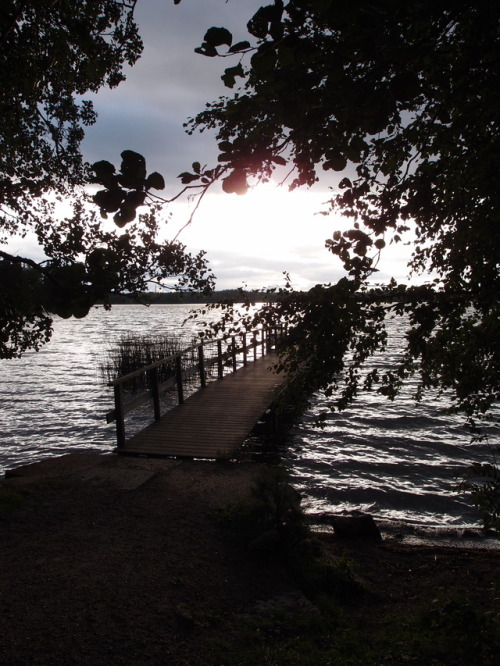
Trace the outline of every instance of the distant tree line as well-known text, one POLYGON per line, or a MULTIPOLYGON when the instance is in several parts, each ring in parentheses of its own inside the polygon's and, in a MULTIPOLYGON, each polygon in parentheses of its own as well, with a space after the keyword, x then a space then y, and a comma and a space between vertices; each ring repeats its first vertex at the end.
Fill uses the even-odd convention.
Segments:
POLYGON ((111 296, 109 301, 112 305, 121 304, 147 303, 148 304, 202 304, 226 302, 235 303, 262 302, 268 302, 273 301, 279 298, 279 294, 269 292, 260 290, 251 291, 239 289, 227 289, 223 290, 214 291, 208 294, 189 292, 150 292, 138 294, 119 294, 111 296))

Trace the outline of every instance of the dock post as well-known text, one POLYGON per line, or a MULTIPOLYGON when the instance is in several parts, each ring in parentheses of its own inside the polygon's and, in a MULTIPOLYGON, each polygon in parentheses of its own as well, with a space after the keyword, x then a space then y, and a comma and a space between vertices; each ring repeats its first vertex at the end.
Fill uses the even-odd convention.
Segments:
POLYGON ((235 336, 232 336, 232 345, 231 343, 232 349, 232 362, 233 372, 236 372, 237 368, 236 349, 236 345, 235 336))
POLYGON ((247 364, 247 347, 246 332, 242 333, 242 338, 243 358, 243 363, 245 367, 247 364))
POLYGON ((119 383, 114 385, 115 414, 117 441, 118 450, 125 445, 125 429, 123 407, 123 388, 121 383, 119 383))
POLYGON ((205 366, 204 361, 204 351, 203 344, 198 345, 199 370, 201 386, 203 388, 207 387, 206 386, 205 366))
POLYGON ((176 378, 179 404, 182 404, 184 401, 183 384, 182 375, 182 367, 181 358, 179 354, 176 358, 176 378))
POLYGON ((160 402, 159 387, 159 375, 158 368, 156 365, 151 371, 152 387, 154 414, 155 421, 160 420, 161 416, 160 402))
POLYGON ((222 349, 222 341, 218 339, 217 344, 217 360, 218 374, 218 378, 221 379, 223 378, 223 370, 222 349))

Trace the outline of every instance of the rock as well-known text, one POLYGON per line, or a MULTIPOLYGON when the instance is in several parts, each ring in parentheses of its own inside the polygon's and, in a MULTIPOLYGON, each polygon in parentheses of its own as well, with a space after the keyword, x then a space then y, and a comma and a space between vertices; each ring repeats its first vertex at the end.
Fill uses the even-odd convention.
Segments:
POLYGON ((346 539, 366 540, 375 541, 381 541, 382 537, 378 528, 372 516, 368 514, 358 514, 360 515, 332 517, 329 522, 333 526, 336 537, 346 539))

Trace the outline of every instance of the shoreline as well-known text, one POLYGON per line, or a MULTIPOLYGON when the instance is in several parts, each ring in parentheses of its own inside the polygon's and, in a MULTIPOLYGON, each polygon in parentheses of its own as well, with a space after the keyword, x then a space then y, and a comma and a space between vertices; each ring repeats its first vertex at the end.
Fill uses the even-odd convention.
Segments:
MULTIPOLYGON (((385 541, 392 543, 413 546, 475 549, 500 550, 500 539, 484 533, 480 525, 430 525, 409 521, 385 519, 372 515, 385 541)), ((95 462, 101 463, 108 459, 119 460, 120 456, 111 450, 104 452, 74 452, 51 455, 34 462, 26 463, 10 468, 5 468, 4 474, 0 479, 0 488, 4 482, 14 478, 32 478, 36 476, 52 477, 61 474, 73 474, 88 467, 93 467, 95 462)), ((305 512, 312 531, 317 534, 333 534, 333 529, 317 519, 326 512, 318 514, 305 512)), ((265 465, 267 463, 239 461, 235 464, 265 465)), ((217 465, 217 461, 194 461, 217 465)), ((165 459, 166 463, 173 463, 176 459, 165 459)), ((337 515, 333 510, 329 515, 337 515)), ((143 460, 141 456, 135 460, 143 460)))
MULTIPOLYGON (((333 663, 328 651, 343 649, 344 660, 351 654, 352 642, 386 653, 386 622, 406 622, 423 606, 448 612, 450 595, 484 618, 498 616, 498 553, 490 550, 407 545, 387 540, 380 543, 340 540, 330 534, 313 534, 304 541, 301 563, 291 568, 285 552, 260 550, 239 536, 241 521, 263 464, 165 460, 94 454, 71 454, 19 468, 0 483, 0 492, 23 500, 0 516, 0 664, 15 666, 83 664, 102 665, 115 664, 191 666, 254 663, 303 664, 311 650, 320 650, 314 664, 333 663), (348 645, 339 647, 339 632, 329 633, 340 617, 348 645), (326 579, 318 588, 317 577, 327 562, 326 579), (331 590, 331 568, 342 574, 331 590), (281 656, 284 649, 300 654, 294 660, 281 656), (346 574, 345 587, 336 584, 346 574), (264 655, 274 655, 273 661, 265 662, 264 655)), ((362 655, 351 664, 368 663, 362 655)), ((406 642, 390 644, 395 651, 406 642)), ((458 666, 473 662, 456 660, 458 666)))

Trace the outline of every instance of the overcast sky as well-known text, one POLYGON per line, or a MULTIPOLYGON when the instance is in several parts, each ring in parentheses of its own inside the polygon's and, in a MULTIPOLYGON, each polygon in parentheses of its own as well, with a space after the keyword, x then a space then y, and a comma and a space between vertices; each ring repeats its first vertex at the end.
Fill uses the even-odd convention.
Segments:
MULTIPOLYGON (((83 146, 85 158, 91 162, 105 158, 117 166, 123 149, 135 150, 146 157, 148 171, 160 171, 167 181, 167 195, 179 191, 178 173, 189 169, 194 160, 208 165, 216 163, 217 150, 214 136, 208 132, 188 136, 182 126, 186 119, 204 108, 205 103, 231 92, 221 84, 220 76, 231 63, 226 60, 205 57, 194 53, 194 48, 200 45, 207 29, 212 26, 225 26, 233 32, 234 42, 247 38, 246 22, 261 4, 262 0, 184 0, 176 7, 171 0, 138 0, 136 18, 144 44, 144 52, 137 64, 127 71, 127 80, 116 89, 102 91, 92 98, 99 117, 96 125, 88 129, 83 146)), ((335 282, 342 274, 338 261, 324 248, 324 241, 338 228, 343 228, 342 220, 316 215, 329 196, 327 187, 290 193, 286 188, 269 185, 243 196, 228 195, 216 190, 206 197, 191 226, 182 232, 179 239, 193 251, 205 249, 217 278, 217 288, 231 288, 246 284, 251 288, 279 285, 283 281, 282 273, 288 270, 296 288, 307 288, 319 282, 335 282)), ((167 236, 173 237, 189 217, 188 201, 170 208, 174 219, 166 225, 167 236)))

